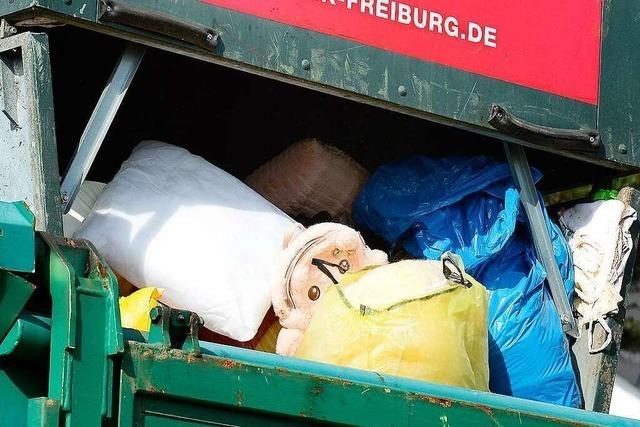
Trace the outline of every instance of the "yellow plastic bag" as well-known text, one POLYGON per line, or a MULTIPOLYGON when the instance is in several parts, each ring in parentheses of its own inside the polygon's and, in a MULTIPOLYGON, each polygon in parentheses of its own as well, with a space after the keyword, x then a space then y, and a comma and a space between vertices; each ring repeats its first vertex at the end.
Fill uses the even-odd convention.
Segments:
POLYGON ((123 328, 127 328, 136 329, 145 332, 149 331, 151 322, 150 317, 150 311, 158 305, 158 300, 162 295, 165 290, 158 288, 148 287, 136 291, 130 295, 119 299, 120 312, 121 316, 121 323, 123 328))
POLYGON ((484 287, 463 272, 462 268, 451 268, 439 261, 408 260, 344 276, 340 285, 329 287, 323 296, 304 335, 296 356, 305 359, 428 381, 436 383, 487 391, 489 381, 487 315, 487 294, 484 287), (453 275, 443 275, 443 268, 453 275))

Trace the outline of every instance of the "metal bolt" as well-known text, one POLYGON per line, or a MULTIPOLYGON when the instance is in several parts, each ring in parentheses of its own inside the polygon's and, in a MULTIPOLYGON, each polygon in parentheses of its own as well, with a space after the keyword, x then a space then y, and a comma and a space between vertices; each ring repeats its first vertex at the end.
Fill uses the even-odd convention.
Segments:
POLYGON ((66 192, 62 194, 61 199, 63 203, 67 203, 69 201, 69 197, 67 193, 66 192))
POLYGON ((210 32, 208 32, 205 37, 206 41, 211 47, 216 48, 218 44, 219 36, 210 32))
POLYGON ((186 320, 184 314, 180 313, 179 315, 178 313, 177 319, 180 324, 184 324, 186 320))
POLYGON ((151 310, 150 317, 152 322, 154 323, 158 323, 161 317, 161 313, 159 309, 155 308, 151 310))
POLYGON ((109 5, 106 6, 106 11, 109 12, 113 11, 112 10, 112 7, 109 5))
POLYGON ((303 70, 308 71, 310 70, 311 66, 310 61, 307 59, 303 59, 301 65, 303 70))
POLYGON ((8 31, 10 35, 15 35, 17 33, 17 29, 14 27, 10 27, 9 26, 8 31))
POLYGON ((400 85, 398 88, 398 94, 402 97, 408 96, 407 95, 407 90, 405 86, 404 85, 400 85))
POLYGON ((566 315, 562 315, 560 319, 561 319, 561 323, 564 325, 569 324, 569 317, 566 315))
POLYGON ((626 154, 627 152, 627 146, 624 144, 620 144, 618 147, 618 151, 622 154, 626 154))

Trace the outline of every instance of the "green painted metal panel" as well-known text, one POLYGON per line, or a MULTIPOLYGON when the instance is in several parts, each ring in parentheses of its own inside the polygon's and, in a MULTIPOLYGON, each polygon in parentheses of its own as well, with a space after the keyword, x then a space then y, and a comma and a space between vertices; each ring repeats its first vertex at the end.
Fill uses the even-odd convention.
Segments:
POLYGON ((0 201, 0 269, 21 272, 33 272, 35 267, 35 237, 34 226, 35 220, 34 216, 24 202, 9 203, 0 201))
POLYGON ((619 161, 637 165, 640 157, 640 98, 638 94, 640 90, 640 81, 637 74, 640 69, 640 29, 637 18, 640 14, 640 3, 632 0, 606 0, 604 8, 603 39, 602 48, 599 113, 598 121, 603 140, 608 147, 612 156, 619 161))
MULTIPOLYGON (((58 425, 75 426, 103 425, 112 415, 114 369, 115 357, 123 351, 118 302, 118 288, 115 276, 88 242, 70 240, 38 233, 38 254, 33 281, 51 294, 51 318, 22 313, 0 347, 0 425, 37 426, 58 425), (7 425, 2 418, 5 414, 11 422, 7 425)), ((20 313, 22 305, 11 301, 6 294, 0 294, 0 304, 6 304, 15 312, 20 313)), ((0 270, 0 274, 10 274, 0 270)))
MULTIPOLYGON (((37 8, 42 8, 47 9, 79 19, 95 19, 97 4, 97 0, 4 0, 0 5, 0 15, 8 15, 26 11, 31 11, 37 8)), ((48 23, 55 22, 55 20, 47 19, 38 16, 34 22, 41 23, 48 23)))
MULTIPOLYGON (((417 116, 530 146, 537 146, 528 141, 506 136, 494 130, 488 123, 491 103, 499 103, 520 118, 539 125, 571 129, 593 129, 597 127, 597 107, 546 93, 433 63, 418 60, 343 39, 281 24, 198 2, 187 0, 164 1, 158 0, 124 0, 120 2, 148 11, 161 13, 188 22, 213 28, 221 37, 216 52, 209 53, 169 38, 114 24, 99 23, 98 12, 91 16, 93 9, 88 8, 80 19, 60 8, 61 1, 50 0, 28 15, 28 19, 38 16, 51 18, 115 35, 204 60, 210 61, 344 97, 417 116), (51 15, 47 10, 55 10, 66 15, 51 15), (98 22, 99 26, 90 26, 88 21, 98 22)), ((610 144, 605 144, 600 153, 591 155, 564 151, 551 145, 546 150, 613 166, 608 160, 639 166, 640 158, 619 158, 617 149, 610 144)))
POLYGON ((88 20, 95 18, 98 2, 97 0, 38 0, 39 5, 43 6, 53 11, 71 16, 77 19, 88 20))
POLYGON ((4 339, 0 343, 0 358, 11 357, 11 361, 32 361, 38 363, 42 362, 43 356, 47 356, 50 345, 51 335, 51 320, 48 318, 27 313, 22 313, 4 339))
POLYGON ((34 291, 36 287, 24 279, 7 271, 0 270, 0 343, 2 343, 8 333, 34 291))
POLYGON ((40 3, 36 0, 8 0, 0 3, 0 15, 7 15, 28 9, 32 8, 38 5, 40 3))
POLYGON ((171 401, 141 398, 138 406, 137 421, 147 427, 169 427, 182 426, 189 427, 202 425, 247 426, 261 425, 278 426, 290 426, 304 424, 312 424, 312 420, 290 417, 283 417, 273 414, 267 418, 262 414, 256 412, 235 410, 222 407, 211 408, 206 406, 178 401, 171 401))
POLYGON ((27 419, 28 421, 28 427, 59 427, 59 402, 48 398, 41 397, 39 398, 34 398, 29 400, 28 405, 27 419))
POLYGON ((120 426, 145 425, 148 416, 151 425, 167 425, 168 420, 185 425, 256 425, 260 416, 263 422, 270 423, 272 418, 281 423, 296 417, 297 423, 320 422, 361 425, 465 425, 474 426, 496 425, 507 426, 578 425, 636 425, 634 421, 594 413, 491 394, 394 377, 386 377, 373 373, 320 364, 263 353, 201 342, 202 358, 177 350, 166 350, 156 345, 128 342, 122 365, 120 426), (184 379, 193 379, 186 387, 184 379))
MULTIPOLYGON (((350 97, 361 95, 366 98, 359 98, 388 108, 395 106, 426 114, 430 119, 464 127, 470 127, 497 135, 487 123, 491 103, 500 103, 519 116, 536 124, 565 128, 596 128, 596 108, 590 105, 433 63, 418 60, 356 43, 351 41, 281 24, 198 2, 181 0, 168 2, 155 0, 126 0, 122 2, 142 9, 160 12, 190 22, 212 27, 222 37, 214 57, 238 64, 268 71, 295 84, 311 83, 321 85, 323 90, 336 90, 341 96, 350 97), (401 96, 400 86, 407 89, 407 95, 401 96), (301 63, 309 61, 308 71, 301 63)), ((113 24, 113 28, 123 29, 113 24)))
POLYGON ((25 201, 35 216, 35 229, 62 234, 62 219, 60 205, 60 189, 55 134, 51 77, 48 52, 48 40, 45 34, 25 33, 0 40, 0 103, 3 113, 0 117, 0 151, 0 200, 10 202, 25 201))
POLYGON ((118 285, 113 273, 88 242, 75 242, 41 233, 48 252, 39 260, 36 271, 47 278, 52 299, 51 345, 48 398, 60 401, 60 411, 67 426, 99 425, 112 415, 112 400, 114 368, 114 357, 123 350, 118 301, 118 285))
POLYGON ((46 364, 20 364, 10 361, 0 360, 0 425, 10 427, 20 427, 27 426, 29 399, 41 396, 46 392, 46 383, 47 379, 46 364))

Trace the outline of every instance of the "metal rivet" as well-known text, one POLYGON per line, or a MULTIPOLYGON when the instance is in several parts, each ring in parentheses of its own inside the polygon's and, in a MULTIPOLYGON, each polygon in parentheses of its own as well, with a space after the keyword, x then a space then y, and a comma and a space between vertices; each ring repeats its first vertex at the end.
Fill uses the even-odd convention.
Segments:
POLYGON ((618 147, 618 151, 622 154, 626 154, 627 152, 627 148, 625 144, 620 144, 618 147))
POLYGON ((61 197, 63 203, 67 203, 69 201, 69 197, 67 193, 63 193, 61 197))
POLYGON ((154 307, 151 311, 150 316, 151 320, 153 323, 157 323, 160 319, 161 317, 161 313, 159 309, 155 308, 154 307))
POLYGON ((403 97, 407 96, 407 90, 405 86, 404 85, 400 85, 398 88, 398 94, 403 97))
POLYGON ((308 71, 310 70, 311 66, 310 61, 307 59, 303 59, 301 65, 303 70, 308 71))
POLYGON ((563 324, 567 324, 569 323, 569 319, 567 315, 562 315, 561 318, 561 323, 563 324))
POLYGON ((210 41, 213 39, 213 35, 210 33, 208 33, 206 37, 207 40, 210 41))
POLYGON ((177 318, 178 322, 182 324, 185 323, 186 318, 185 318, 184 314, 180 313, 181 314, 178 314, 177 318))

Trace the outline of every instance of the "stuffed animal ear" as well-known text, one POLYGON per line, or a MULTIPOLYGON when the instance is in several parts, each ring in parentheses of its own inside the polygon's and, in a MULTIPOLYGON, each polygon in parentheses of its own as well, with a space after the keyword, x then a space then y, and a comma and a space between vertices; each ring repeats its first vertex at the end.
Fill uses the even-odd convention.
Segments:
POLYGON ((298 223, 294 223, 287 231, 284 236, 283 241, 283 249, 286 249, 288 247, 292 240, 305 230, 305 228, 302 224, 298 223))
POLYGON ((379 250, 373 250, 366 247, 364 255, 364 264, 367 266, 379 266, 388 264, 388 258, 387 254, 383 251, 379 250))

